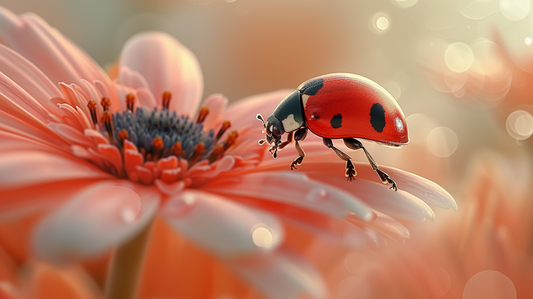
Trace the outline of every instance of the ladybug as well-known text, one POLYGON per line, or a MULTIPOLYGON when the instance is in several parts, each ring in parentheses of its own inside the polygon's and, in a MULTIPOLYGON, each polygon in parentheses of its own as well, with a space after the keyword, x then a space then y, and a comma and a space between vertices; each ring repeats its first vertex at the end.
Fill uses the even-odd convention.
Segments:
POLYGON ((359 149, 363 150, 372 168, 379 176, 382 182, 391 185, 390 189, 397 190, 397 185, 386 173, 379 169, 377 164, 363 145, 357 138, 366 139, 390 146, 397 147, 409 143, 406 121, 403 112, 394 98, 384 88, 367 78, 358 75, 345 73, 336 73, 313 78, 304 82, 293 92, 284 98, 266 120, 258 113, 257 118, 264 126, 265 139, 258 140, 260 145, 267 143, 271 145, 270 152, 276 159, 277 152, 293 141, 299 156, 290 165, 292 170, 302 164, 305 154, 299 142, 304 140, 309 130, 316 135, 323 138, 323 142, 325 146, 332 149, 339 158, 346 161, 345 174, 348 180, 353 180, 356 173, 351 157, 333 145, 332 139, 342 139, 347 147, 355 150, 359 149), (287 140, 282 143, 281 139, 284 133, 288 133, 287 140))

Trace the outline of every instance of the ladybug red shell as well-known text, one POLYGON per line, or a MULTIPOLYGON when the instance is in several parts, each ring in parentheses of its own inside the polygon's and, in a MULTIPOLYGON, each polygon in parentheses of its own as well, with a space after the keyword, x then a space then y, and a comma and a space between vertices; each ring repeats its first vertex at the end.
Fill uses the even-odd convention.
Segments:
POLYGON ((398 146, 408 143, 408 137, 407 126, 403 112, 393 97, 381 86, 367 78, 353 74, 337 73, 317 77, 304 82, 293 92, 283 99, 266 121, 260 115, 256 115, 263 123, 265 130, 266 138, 259 141, 260 145, 266 142, 272 145, 270 151, 276 158, 278 149, 281 149, 293 141, 300 156, 291 163, 291 170, 302 163, 305 153, 298 143, 305 138, 308 130, 323 138, 325 145, 333 150, 342 159, 346 161, 346 175, 350 181, 354 179, 355 171, 349 156, 334 146, 331 139, 342 139, 347 146, 352 149, 363 149, 372 167, 376 171, 383 182, 391 184, 393 189, 397 189, 396 184, 389 176, 379 169, 377 165, 363 145, 356 138, 362 138, 393 146, 398 146), (287 141, 281 143, 281 137, 284 133, 288 133, 287 141))
POLYGON ((314 133, 320 136, 334 139, 339 138, 362 138, 392 145, 400 145, 408 143, 407 125, 402 110, 392 96, 382 87, 376 83, 364 77, 350 74, 332 74, 307 80, 296 89, 302 90, 302 106, 304 111, 306 126, 314 133))

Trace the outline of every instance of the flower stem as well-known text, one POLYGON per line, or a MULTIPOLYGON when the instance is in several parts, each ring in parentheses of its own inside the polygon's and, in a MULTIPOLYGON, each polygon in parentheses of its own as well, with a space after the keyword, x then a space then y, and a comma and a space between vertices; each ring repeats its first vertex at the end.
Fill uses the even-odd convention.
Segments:
POLYGON ((129 241, 116 249, 112 259, 108 273, 105 292, 105 299, 132 299, 136 298, 136 294, 138 287, 138 281, 142 268, 146 246, 149 239, 153 221, 139 232, 139 234, 129 241))

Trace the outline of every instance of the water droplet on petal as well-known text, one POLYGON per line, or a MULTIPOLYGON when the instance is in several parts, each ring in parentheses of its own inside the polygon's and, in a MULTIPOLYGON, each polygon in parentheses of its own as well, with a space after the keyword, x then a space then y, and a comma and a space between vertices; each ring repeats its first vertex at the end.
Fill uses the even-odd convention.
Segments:
POLYGON ((193 208, 197 202, 196 198, 189 194, 184 194, 179 197, 179 198, 171 200, 167 205, 166 209, 165 210, 167 214, 168 212, 171 216, 175 217, 183 215, 193 208))
POLYGON ((322 188, 316 188, 314 189, 313 189, 308 193, 306 198, 308 201, 315 202, 320 202, 325 200, 326 199, 327 199, 328 194, 326 189, 322 188))
POLYGON ((270 229, 265 225, 263 224, 259 224, 253 227, 252 230, 252 240, 254 244, 258 247, 267 249, 272 247, 274 243, 274 236, 270 229))
POLYGON ((125 207, 127 208, 123 208, 120 212, 120 219, 126 223, 130 223, 134 221, 135 220, 137 216, 137 212, 133 209, 130 207, 125 207))

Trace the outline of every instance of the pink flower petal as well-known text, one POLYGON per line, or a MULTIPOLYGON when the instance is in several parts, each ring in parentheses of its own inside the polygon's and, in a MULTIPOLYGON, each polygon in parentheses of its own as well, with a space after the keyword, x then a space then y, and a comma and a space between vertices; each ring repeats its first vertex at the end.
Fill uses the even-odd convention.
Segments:
POLYGON ((373 211, 376 216, 372 221, 368 222, 362 222, 354 215, 347 218, 347 222, 353 223, 357 225, 364 225, 365 228, 370 228, 380 233, 380 234, 398 242, 401 242, 410 237, 409 230, 399 222, 387 215, 375 210, 373 211))
POLYGON ((95 256, 104 252, 112 247, 125 242, 134 236, 152 220, 158 208, 160 197, 157 192, 146 190, 137 191, 130 183, 122 183, 117 181, 96 184, 84 189, 69 200, 66 204, 56 211, 46 216, 36 229, 33 239, 33 248, 39 257, 58 263, 62 263, 81 258, 95 256))
POLYGON ((44 210, 48 211, 69 200, 82 189, 94 184, 96 180, 74 180, 48 182, 43 184, 29 186, 24 186, 17 188, 0 188, 0 220, 11 219, 15 217, 22 216, 44 210))
POLYGON ((206 185, 202 189, 227 196, 244 196, 257 199, 278 202, 289 205, 295 206, 336 217, 344 217, 348 215, 348 212, 352 212, 365 221, 369 221, 373 218, 373 214, 369 207, 357 197, 357 192, 351 192, 349 193, 324 183, 319 180, 310 179, 304 174, 300 172, 294 172, 284 171, 272 172, 262 171, 264 172, 247 174, 242 176, 236 181, 223 181, 206 185))
MULTIPOLYGON (((107 85, 111 84, 110 80, 100 67, 86 54, 49 25, 39 17, 33 14, 26 14, 20 17, 17 16, 5 8, 0 8, 0 35, 4 42, 11 48, 30 61, 40 69, 53 83, 61 82, 81 84, 80 79, 85 79, 90 82, 99 81, 103 82, 107 85)), ((112 96, 113 101, 117 96, 112 96)))
POLYGON ((202 105, 202 109, 204 107, 209 109, 209 113, 205 119, 203 123, 206 129, 211 129, 220 124, 225 119, 222 119, 222 113, 225 109, 228 103, 228 99, 224 96, 220 94, 213 94, 206 99, 202 105))
POLYGON ((224 119, 228 119, 232 122, 232 127, 237 129, 249 124, 259 128, 259 132, 263 129, 260 121, 256 120, 256 116, 259 112, 266 119, 273 111, 282 99, 292 92, 292 90, 280 90, 272 92, 256 95, 242 99, 230 106, 229 109, 224 112, 223 117, 224 119))
POLYGON ((59 147, 63 147, 67 145, 67 143, 56 135, 51 133, 50 128, 45 126, 37 128, 33 126, 28 125, 28 123, 12 115, 0 110, 0 131, 5 131, 3 132, 9 133, 45 144, 52 146, 59 147))
MULTIPOLYGON (((170 110, 175 110, 179 114, 188 114, 192 116, 198 107, 203 88, 203 80, 199 64, 194 55, 186 48, 169 35, 162 33, 153 33, 142 33, 134 36, 126 43, 121 54, 120 62, 120 66, 139 73, 144 77, 157 102, 161 103, 162 92, 169 91, 173 94, 170 103, 170 110)), ((126 78, 122 78, 119 80, 126 80, 126 78)))
POLYGON ((51 98, 60 96, 60 93, 56 85, 51 82, 49 78, 44 75, 40 70, 22 56, 1 44, 0 47, 0 70, 9 78, 15 82, 33 98, 37 100, 42 106, 50 108, 48 100, 51 98))
MULTIPOLYGON (((135 106, 138 107, 143 106, 151 110, 158 105, 151 91, 149 91, 149 86, 145 79, 137 72, 130 70, 126 67, 122 67, 120 76, 118 82, 120 84, 115 84, 115 88, 116 88, 119 99, 126 99, 127 94, 131 93, 135 95, 135 106)), ((120 101, 121 107, 123 111, 127 109, 125 100, 120 101)))
POLYGON ((129 87, 133 89, 149 89, 150 87, 148 83, 144 77, 138 72, 130 69, 124 65, 122 65, 120 69, 120 75, 119 73, 118 83, 129 87))
POLYGON ((27 122, 32 125, 39 127, 45 125, 48 113, 49 113, 40 103, 33 98, 23 89, 4 74, 0 72, 0 109, 27 122))
POLYGON ((0 131, 0 153, 1 151, 0 160, 0 188, 16 188, 21 186, 38 184, 47 182, 74 179, 99 179, 112 177, 92 164, 79 159, 53 148, 27 140, 23 138, 0 131))
POLYGON ((273 250, 284 240, 284 230, 276 218, 270 215, 235 203, 225 198, 208 193, 193 190, 183 192, 169 200, 163 208, 161 213, 171 226, 201 246, 218 256, 227 258, 273 250))
POLYGON ((388 167, 383 167, 381 168, 391 176, 403 190, 414 195, 430 205, 434 205, 441 208, 447 209, 451 208, 457 210, 458 208, 454 198, 443 188, 437 184, 429 180, 419 176, 399 169, 388 167))
POLYGON ((326 298, 326 288, 322 279, 316 271, 314 267, 292 254, 281 252, 276 252, 275 254, 263 255, 230 263, 233 269, 247 280, 256 286, 267 298, 274 299, 280 299, 301 298, 302 293, 315 298, 326 298))
MULTIPOLYGON (((354 181, 347 181, 344 175, 344 163, 334 156, 325 158, 320 156, 312 156, 305 159, 303 164, 299 167, 297 171, 305 172, 309 177, 343 189, 348 192, 355 194, 372 208, 389 214, 404 218, 421 221, 434 218, 434 213, 424 200, 431 200, 435 202, 439 201, 443 203, 448 202, 450 205, 456 202, 446 193, 441 193, 440 188, 435 184, 429 184, 430 181, 423 179, 417 179, 417 176, 407 174, 403 174, 399 171, 392 168, 380 166, 381 169, 390 175, 394 181, 398 173, 398 192, 390 191, 387 186, 381 183, 378 176, 368 163, 360 162, 354 162, 357 173, 354 181), (421 189, 408 188, 403 189, 404 185, 415 184, 415 182, 422 182, 415 185, 421 189), (408 193, 415 189, 415 194, 408 193), (426 199, 426 194, 430 194, 426 199)), ((286 169, 283 165, 273 163, 264 167, 270 171, 286 169)))

